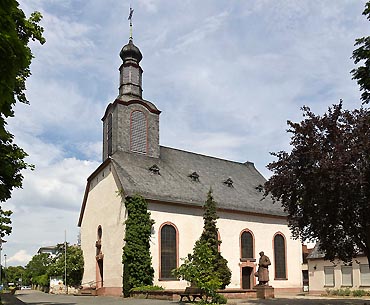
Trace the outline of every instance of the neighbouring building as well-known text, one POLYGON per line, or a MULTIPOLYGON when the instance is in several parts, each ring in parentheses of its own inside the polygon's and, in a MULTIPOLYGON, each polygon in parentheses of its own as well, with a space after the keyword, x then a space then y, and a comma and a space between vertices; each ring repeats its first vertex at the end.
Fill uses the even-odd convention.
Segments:
POLYGON ((334 260, 333 262, 324 259, 324 254, 320 251, 318 242, 307 258, 308 262, 309 281, 310 285, 309 288, 311 294, 319 294, 324 292, 328 289, 344 289, 348 288, 352 290, 364 289, 365 290, 370 290, 370 273, 368 261, 366 255, 360 255, 352 260, 352 262, 346 264, 339 260, 334 260))
POLYGON ((277 290, 301 291, 302 287, 302 246, 300 241, 292 239, 283 210, 279 204, 273 204, 269 198, 263 199, 262 185, 266 181, 251 162, 239 163, 159 145, 159 121, 161 111, 151 102, 142 98, 142 69, 139 65, 143 55, 130 38, 128 44, 123 47, 120 53, 121 58, 119 92, 117 99, 108 105, 102 119, 103 123, 103 159, 101 165, 88 177, 78 225, 81 229, 81 245, 85 261, 83 282, 95 287, 98 294, 120 295, 122 291, 122 249, 124 242, 126 213, 124 199, 135 194, 140 194, 147 200, 149 210, 154 221, 151 249, 152 261, 155 272, 154 283, 168 289, 184 289, 189 283, 174 278, 170 271, 181 264, 181 259, 191 253, 195 242, 200 236, 203 229, 202 207, 206 199, 208 191, 212 186, 214 197, 218 205, 218 218, 219 237, 222 241, 220 249, 232 272, 231 284, 226 289, 251 289, 256 283, 255 272, 257 268, 258 254, 262 250, 271 259, 270 274, 270 283, 277 290))
POLYGON ((57 247, 56 245, 54 246, 47 246, 39 248, 39 249, 37 253, 38 254, 46 253, 50 255, 50 257, 55 257, 57 253, 57 247))

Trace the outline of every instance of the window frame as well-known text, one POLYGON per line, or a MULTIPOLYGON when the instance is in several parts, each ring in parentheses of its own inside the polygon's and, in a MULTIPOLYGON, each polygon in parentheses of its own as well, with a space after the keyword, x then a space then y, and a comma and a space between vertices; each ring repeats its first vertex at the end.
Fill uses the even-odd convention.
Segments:
POLYGON ((148 155, 148 119, 146 115, 142 110, 136 109, 130 112, 130 151, 133 152, 146 155, 147 153, 148 155), (144 141, 142 141, 141 134, 139 138, 139 133, 133 133, 134 123, 139 123, 132 119, 135 112, 143 114, 142 115, 144 120, 145 130, 142 131, 146 134, 143 135, 144 139, 144 141), (145 142, 143 148, 139 145, 137 146, 144 149, 137 149, 135 145, 133 145, 135 140, 135 143, 140 142, 145 142), (133 137, 138 136, 138 141, 133 137))
POLYGON ((287 261, 286 243, 286 239, 284 234, 280 232, 276 232, 273 238, 274 259, 274 279, 277 280, 288 280, 287 261), (278 270, 277 269, 278 264, 277 263, 278 255, 279 255, 281 254, 283 255, 282 260, 284 265, 283 266, 284 274, 280 275, 278 270), (283 249, 281 249, 282 253, 277 252, 277 247, 275 242, 277 237, 281 237, 283 242, 283 249))
POLYGON ((159 237, 158 235, 159 241, 159 281, 177 281, 178 279, 174 276, 170 274, 170 277, 166 276, 164 276, 163 272, 162 263, 163 265, 162 256, 163 247, 162 244, 163 244, 162 239, 162 231, 166 226, 171 227, 174 229, 175 236, 175 254, 174 252, 176 262, 175 263, 175 267, 173 268, 178 268, 179 260, 179 253, 178 249, 179 241, 179 236, 177 226, 170 222, 165 222, 160 226, 159 231, 159 237))
POLYGON ((242 231, 240 235, 240 259, 241 261, 246 260, 254 260, 255 258, 254 236, 252 232, 250 230, 246 229, 242 231), (251 239, 251 250, 252 256, 250 257, 244 257, 243 254, 243 235, 248 233, 251 239))
POLYGON ((334 266, 324 266, 324 287, 335 287, 335 279, 334 266), (332 275, 332 284, 330 283, 328 283, 327 278, 328 275, 332 275), (330 273, 325 271, 328 270, 333 270, 330 273))

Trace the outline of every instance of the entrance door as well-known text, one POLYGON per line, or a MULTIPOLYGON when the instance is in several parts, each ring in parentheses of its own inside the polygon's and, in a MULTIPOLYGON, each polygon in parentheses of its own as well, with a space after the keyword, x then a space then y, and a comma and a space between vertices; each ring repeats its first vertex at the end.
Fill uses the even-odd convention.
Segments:
POLYGON ((97 277, 96 282, 97 280, 96 287, 98 288, 102 288, 103 286, 103 259, 99 259, 97 262, 97 277))
POLYGON ((253 269, 254 268, 248 267, 243 267, 242 270, 242 289, 251 289, 251 277, 253 269))

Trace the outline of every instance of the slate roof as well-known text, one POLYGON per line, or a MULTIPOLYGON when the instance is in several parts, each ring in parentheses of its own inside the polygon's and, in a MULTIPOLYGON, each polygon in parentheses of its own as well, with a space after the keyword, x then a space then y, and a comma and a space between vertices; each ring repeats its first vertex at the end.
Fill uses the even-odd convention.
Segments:
POLYGON ((273 204, 270 198, 262 200, 263 194, 257 187, 265 183, 265 178, 259 173, 251 162, 239 163, 176 149, 160 146, 160 159, 119 151, 114 154, 111 159, 123 187, 126 197, 138 193, 147 199, 198 206, 203 206, 210 187, 212 187, 214 198, 219 208, 223 209, 276 216, 286 216, 281 206, 277 203, 273 204), (155 165, 159 168, 159 175, 148 169, 155 165), (199 180, 189 177, 194 172, 199 175, 199 180), (228 186, 225 181, 231 178, 232 186, 228 186))
POLYGON ((319 247, 321 243, 317 242, 314 247, 310 253, 307 257, 307 259, 321 259, 325 257, 325 254, 321 251, 319 247))

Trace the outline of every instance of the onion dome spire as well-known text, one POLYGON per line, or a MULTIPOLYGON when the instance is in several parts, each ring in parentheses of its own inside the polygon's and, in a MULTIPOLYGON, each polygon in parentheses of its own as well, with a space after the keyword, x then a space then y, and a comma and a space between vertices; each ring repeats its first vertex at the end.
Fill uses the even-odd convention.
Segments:
POLYGON ((123 62, 120 68, 120 83, 119 92, 120 96, 125 95, 134 95, 142 98, 142 73, 143 71, 139 64, 143 57, 138 47, 134 45, 132 35, 132 16, 134 11, 130 6, 130 13, 128 18, 130 21, 130 36, 129 41, 121 50, 119 54, 123 62))

